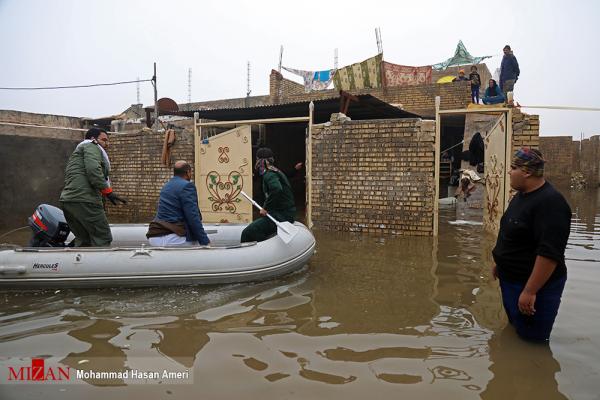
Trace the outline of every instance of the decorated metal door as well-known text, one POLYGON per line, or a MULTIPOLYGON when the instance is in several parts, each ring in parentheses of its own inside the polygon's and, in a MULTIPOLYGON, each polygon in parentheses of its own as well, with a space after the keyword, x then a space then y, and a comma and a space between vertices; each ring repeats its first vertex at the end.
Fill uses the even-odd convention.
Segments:
POLYGON ((483 224, 485 230, 493 234, 497 234, 499 229, 500 220, 507 204, 508 199, 507 192, 509 188, 509 184, 507 178, 507 145, 509 138, 509 134, 506 124, 506 115, 504 112, 497 120, 484 138, 485 153, 485 185, 486 187, 483 224))
POLYGON ((202 140, 197 147, 196 185, 198 189, 199 203, 204 222, 229 223, 247 223, 252 221, 252 205, 240 194, 242 190, 252 197, 252 167, 251 130, 249 125, 244 125, 202 140))

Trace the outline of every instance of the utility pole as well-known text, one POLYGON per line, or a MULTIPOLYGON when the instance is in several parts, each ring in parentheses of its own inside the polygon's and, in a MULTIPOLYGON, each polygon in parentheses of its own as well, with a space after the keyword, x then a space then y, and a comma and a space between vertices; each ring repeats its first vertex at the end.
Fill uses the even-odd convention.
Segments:
POLYGON ((382 42, 381 35, 381 31, 379 27, 377 28, 375 28, 376 42, 377 42, 378 54, 384 53, 383 52, 382 42))
POLYGON ((335 48, 334 51, 334 69, 338 70, 338 48, 335 48))
POLYGON ((280 47, 280 52, 278 68, 278 72, 281 73, 282 65, 283 46, 282 44, 280 47))
POLYGON ((251 92, 250 75, 250 61, 248 61, 247 64, 247 91, 246 96, 249 97, 251 92))
POLYGON ((158 128, 159 119, 158 121, 159 114, 158 104, 157 89, 157 77, 156 66, 156 62, 154 62, 154 74, 152 78, 152 81, 154 89, 154 94, 155 114, 155 118, 154 125, 155 129, 159 129, 158 128))
POLYGON ((136 78, 138 82, 136 82, 136 95, 137 103, 135 104, 140 104, 140 86, 139 77, 136 78))
POLYGON ((192 84, 192 70, 191 66, 188 70, 188 106, 190 105, 192 101, 191 102, 192 84))

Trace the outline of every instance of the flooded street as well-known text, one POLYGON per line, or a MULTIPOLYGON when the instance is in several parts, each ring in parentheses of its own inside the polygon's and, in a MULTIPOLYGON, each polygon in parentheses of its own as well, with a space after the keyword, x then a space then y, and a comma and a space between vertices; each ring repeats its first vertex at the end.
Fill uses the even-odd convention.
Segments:
POLYGON ((483 234, 480 224, 455 224, 457 216, 453 206, 441 209, 439 238, 382 238, 316 231, 317 253, 305 269, 274 281, 234 285, 139 289, 0 291, 0 399, 46 398, 51 399, 80 398, 93 399, 172 398, 230 399, 234 398, 295 399, 333 398, 338 399, 390 398, 451 399, 598 399, 600 388, 600 269, 600 191, 574 194, 564 190, 574 212, 567 254, 568 281, 549 347, 522 342, 509 326, 501 304, 499 287, 489 271, 495 238, 483 234), (161 370, 186 371, 190 374, 177 382, 143 385, 143 380, 83 378, 76 383, 6 383, 8 365, 30 363, 31 358, 46 358, 46 363, 93 371, 161 370))

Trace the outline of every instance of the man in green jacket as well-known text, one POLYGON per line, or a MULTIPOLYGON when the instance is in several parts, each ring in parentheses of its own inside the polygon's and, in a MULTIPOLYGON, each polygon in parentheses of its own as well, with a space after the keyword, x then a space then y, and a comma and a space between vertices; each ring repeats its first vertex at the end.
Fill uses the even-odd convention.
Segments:
POLYGON ((103 206, 103 195, 115 205, 119 201, 126 204, 126 200, 119 198, 112 190, 109 179, 110 167, 110 161, 105 150, 108 146, 108 136, 105 130, 97 128, 91 128, 86 133, 85 140, 78 144, 68 161, 65 173, 65 185, 60 197, 60 202, 67 222, 75 237, 75 247, 108 247, 112 241, 112 236, 106 215, 103 206))
POLYGON ((279 221, 287 221, 293 224, 296 211, 293 193, 289 182, 285 174, 273 165, 274 161, 274 156, 272 150, 268 148, 259 148, 256 155, 257 159, 255 168, 260 176, 262 176, 262 186, 265 197, 265 202, 260 213, 262 217, 253 222, 244 229, 241 236, 241 242, 259 241, 264 241, 277 232, 277 226, 266 216, 267 212, 274 218, 279 221))

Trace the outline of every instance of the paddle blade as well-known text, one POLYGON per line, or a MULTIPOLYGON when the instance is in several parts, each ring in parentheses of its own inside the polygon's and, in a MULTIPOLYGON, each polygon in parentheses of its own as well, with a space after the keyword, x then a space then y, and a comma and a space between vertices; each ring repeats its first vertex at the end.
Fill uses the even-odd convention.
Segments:
POLYGON ((292 224, 288 222, 279 222, 277 229, 277 234, 285 244, 289 244, 298 233, 298 228, 292 224))

